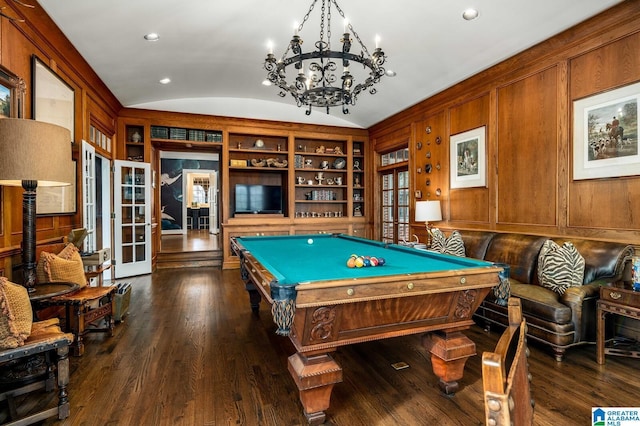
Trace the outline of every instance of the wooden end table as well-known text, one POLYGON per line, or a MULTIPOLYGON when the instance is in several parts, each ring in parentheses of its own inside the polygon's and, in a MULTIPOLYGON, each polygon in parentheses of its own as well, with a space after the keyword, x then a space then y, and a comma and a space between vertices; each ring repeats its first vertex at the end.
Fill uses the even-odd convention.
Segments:
POLYGON ((635 319, 640 319, 640 292, 632 290, 630 285, 620 283, 610 286, 604 286, 600 288, 600 298, 597 304, 597 360, 598 364, 605 364, 605 354, 640 358, 640 351, 632 350, 623 350, 605 347, 605 318, 607 314, 616 314, 635 319))

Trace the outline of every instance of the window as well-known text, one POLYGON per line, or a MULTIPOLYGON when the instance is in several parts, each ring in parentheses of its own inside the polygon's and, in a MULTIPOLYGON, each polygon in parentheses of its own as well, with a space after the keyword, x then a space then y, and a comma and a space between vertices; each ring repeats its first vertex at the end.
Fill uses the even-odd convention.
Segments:
POLYGON ((204 187, 200 185, 194 185, 193 187, 192 198, 192 202, 195 202, 199 204, 205 204, 208 202, 207 199, 207 191, 205 191, 204 187))

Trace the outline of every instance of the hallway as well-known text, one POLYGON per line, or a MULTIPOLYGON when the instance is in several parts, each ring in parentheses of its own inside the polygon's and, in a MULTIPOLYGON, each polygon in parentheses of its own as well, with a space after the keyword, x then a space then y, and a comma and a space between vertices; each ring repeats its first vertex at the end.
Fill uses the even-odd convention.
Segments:
POLYGON ((220 240, 221 234, 210 234, 206 228, 201 230, 188 230, 186 234, 175 234, 163 235, 161 238, 161 253, 191 252, 200 251, 213 251, 220 250, 220 240))

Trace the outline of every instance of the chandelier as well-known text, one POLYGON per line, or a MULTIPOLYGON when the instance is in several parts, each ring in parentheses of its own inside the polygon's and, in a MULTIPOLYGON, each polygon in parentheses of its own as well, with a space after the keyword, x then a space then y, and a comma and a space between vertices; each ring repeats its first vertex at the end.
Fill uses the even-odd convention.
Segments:
POLYGON ((348 105, 355 105, 358 95, 365 90, 374 95, 377 91, 375 87, 385 73, 384 64, 386 57, 376 41, 376 48, 371 55, 351 24, 347 21, 343 12, 335 0, 322 0, 320 23, 320 39, 315 42, 315 50, 303 54, 302 47, 303 41, 299 34, 302 30, 318 0, 313 1, 301 24, 296 28, 293 36, 281 58, 277 60, 270 45, 264 64, 267 74, 266 84, 279 86, 279 96, 284 97, 289 93, 296 101, 298 107, 307 106, 306 115, 310 115, 313 107, 326 108, 327 115, 331 107, 342 106, 342 113, 349 114, 348 105), (332 4, 344 20, 344 28, 341 40, 341 50, 331 50, 331 12, 332 4), (363 71, 352 70, 357 74, 362 74, 362 80, 358 82, 349 68, 352 62, 362 65, 363 71), (350 53, 354 39, 360 46, 360 54, 350 53), (294 67, 291 83, 287 81, 287 67, 291 72, 294 67), (341 61, 342 69, 337 65, 341 61))

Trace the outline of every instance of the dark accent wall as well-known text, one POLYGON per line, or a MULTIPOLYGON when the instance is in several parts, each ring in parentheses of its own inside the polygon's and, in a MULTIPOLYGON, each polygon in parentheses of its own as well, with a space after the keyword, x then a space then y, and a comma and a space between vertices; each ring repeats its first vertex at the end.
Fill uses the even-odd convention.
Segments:
POLYGON ((161 228, 163 230, 182 229, 184 196, 183 191, 183 169, 218 170, 218 161, 210 160, 163 158, 160 162, 161 180, 160 178, 161 193, 160 198, 162 215, 161 228))

